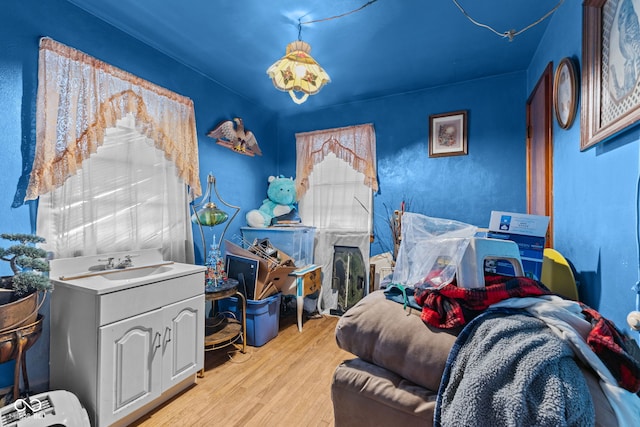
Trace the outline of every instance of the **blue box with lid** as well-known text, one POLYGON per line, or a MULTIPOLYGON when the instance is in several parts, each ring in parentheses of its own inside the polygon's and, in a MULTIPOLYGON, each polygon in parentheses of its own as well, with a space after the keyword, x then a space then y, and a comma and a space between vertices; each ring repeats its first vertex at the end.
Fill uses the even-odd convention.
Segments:
MULTIPOLYGON (((258 347, 263 345, 277 336, 279 331, 279 321, 281 294, 279 293, 260 300, 247 300, 246 313, 246 329, 247 344, 251 346, 258 347)), ((241 319, 241 308, 236 297, 230 297, 218 301, 218 310, 221 312, 232 312, 236 319, 241 319)))
POLYGON ((241 231, 243 240, 243 247, 246 249, 257 240, 268 238, 271 244, 293 259, 295 264, 298 268, 313 264, 314 260, 313 254, 314 252, 315 227, 301 226, 289 226, 285 227, 271 227, 263 228, 241 227, 241 231))

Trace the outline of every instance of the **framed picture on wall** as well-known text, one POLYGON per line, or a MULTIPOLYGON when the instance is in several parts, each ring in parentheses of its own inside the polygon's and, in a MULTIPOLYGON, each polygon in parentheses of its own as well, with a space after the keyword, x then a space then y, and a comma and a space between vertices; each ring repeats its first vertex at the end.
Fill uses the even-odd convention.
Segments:
POLYGON ((437 157, 463 155, 467 154, 467 111, 457 111, 453 112, 430 115, 429 118, 430 129, 429 134, 429 157, 437 157))
POLYGON ((570 57, 565 57, 560 62, 555 72, 553 92, 553 100, 555 113, 557 121, 560 127, 567 130, 572 124, 575 118, 577 103, 578 84, 576 67, 574 62, 570 57))
POLYGON ((634 124, 640 120, 640 85, 635 84, 640 77, 640 68, 636 66, 640 60, 640 52, 636 49, 640 42, 640 34, 637 27, 640 2, 633 0, 585 0, 583 4, 583 44, 581 130, 581 150, 585 150, 634 124))

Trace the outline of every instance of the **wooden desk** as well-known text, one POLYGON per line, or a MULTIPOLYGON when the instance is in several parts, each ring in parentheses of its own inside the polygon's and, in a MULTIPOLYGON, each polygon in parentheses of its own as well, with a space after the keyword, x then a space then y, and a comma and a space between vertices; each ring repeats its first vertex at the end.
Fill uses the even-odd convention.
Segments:
POLYGON ((299 332, 302 332, 302 317, 304 301, 304 297, 320 290, 322 283, 322 276, 321 267, 313 264, 311 264, 293 271, 288 275, 295 276, 296 295, 297 313, 297 321, 299 332))

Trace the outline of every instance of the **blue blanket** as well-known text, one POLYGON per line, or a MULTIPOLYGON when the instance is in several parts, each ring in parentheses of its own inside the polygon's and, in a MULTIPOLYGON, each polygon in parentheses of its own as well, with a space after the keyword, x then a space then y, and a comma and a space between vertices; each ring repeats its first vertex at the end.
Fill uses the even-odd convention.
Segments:
POLYGON ((434 426, 592 426, 595 418, 593 403, 584 378, 573 357, 573 352, 566 342, 558 337, 541 321, 526 314, 489 310, 472 321, 463 329, 449 355, 438 394, 434 419, 434 426))

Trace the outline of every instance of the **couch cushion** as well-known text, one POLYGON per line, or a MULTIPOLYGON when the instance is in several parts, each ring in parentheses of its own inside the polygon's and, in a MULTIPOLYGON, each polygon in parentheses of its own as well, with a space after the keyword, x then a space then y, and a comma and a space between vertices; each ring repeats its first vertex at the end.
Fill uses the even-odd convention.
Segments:
POLYGON ((444 331, 425 324, 420 318, 420 312, 409 307, 405 310, 401 304, 386 299, 382 290, 373 292, 361 300, 341 317, 336 326, 336 339, 339 347, 354 354, 364 360, 387 369, 416 384, 427 388, 437 392, 449 352, 456 339, 455 331, 444 331))
POLYGON ((432 426, 436 399, 436 393, 416 385, 385 369, 359 359, 352 359, 344 362, 336 368, 333 378, 331 390, 334 409, 334 422, 336 427, 362 427, 375 425, 380 426, 432 426))
MULTIPOLYGON (((404 310, 402 305, 386 299, 383 291, 375 291, 361 300, 341 317, 336 328, 337 343, 341 348, 354 354, 365 361, 382 367, 416 384, 429 389, 424 391, 429 395, 437 393, 448 355, 459 331, 449 332, 428 326, 420 318, 420 312, 410 308, 404 310)), ((389 374, 380 374, 371 366, 361 361, 354 360, 346 362, 335 371, 333 389, 346 389, 349 382, 356 389, 379 374, 384 380, 389 374), (364 370, 359 375, 356 370, 364 370)), ((595 408, 595 426, 614 426, 618 424, 615 415, 594 374, 579 363, 588 385, 595 408)), ((374 384, 384 388, 377 380, 369 388, 376 391, 374 384)), ((375 420, 382 415, 378 414, 373 417, 365 417, 368 421, 375 420)), ((346 390, 338 391, 340 398, 346 397, 346 390)), ((354 412, 359 412, 359 406, 354 406, 354 412)), ((338 398, 334 390, 334 399, 338 398)), ((433 409, 430 405, 430 410, 432 415, 433 409)))

